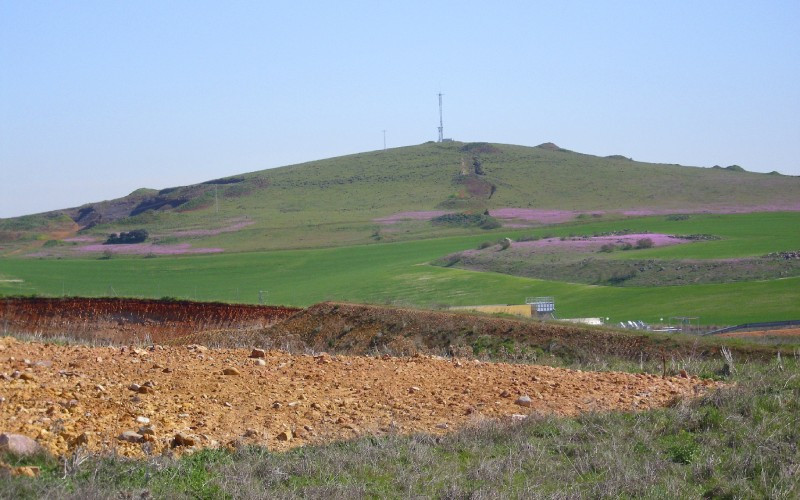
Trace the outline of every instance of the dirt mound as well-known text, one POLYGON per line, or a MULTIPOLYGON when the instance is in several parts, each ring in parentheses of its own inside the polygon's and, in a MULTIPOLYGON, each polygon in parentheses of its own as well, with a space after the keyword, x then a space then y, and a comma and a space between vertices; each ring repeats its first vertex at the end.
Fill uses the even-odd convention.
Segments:
MULTIPOLYGON (((379 306, 333 303, 322 303, 308 308, 265 330, 260 341, 274 346, 276 342, 291 342, 316 350, 360 355, 387 353, 395 355, 412 355, 416 353, 464 355, 485 347, 516 345, 579 359, 590 359, 610 355, 631 359, 659 359, 664 351, 670 355, 719 356, 719 347, 714 345, 680 342, 673 338, 640 333, 627 333, 542 322, 495 318, 460 313, 417 310, 379 306)), ((196 337, 196 341, 213 340, 208 338, 196 337)))
POLYGON ((92 299, 82 298, 6 298, 0 300, 0 323, 6 331, 54 336, 65 335, 80 339, 126 343, 142 341, 165 342, 185 335, 208 331, 250 331, 262 329, 296 313, 299 309, 286 307, 237 305, 232 304, 109 298, 92 299))
POLYGON ((641 410, 666 405, 676 398, 696 396, 719 385, 693 377, 669 378, 640 374, 583 372, 539 366, 453 361, 423 357, 399 359, 291 355, 283 352, 265 352, 260 359, 250 359, 251 350, 206 349, 201 346, 155 347, 151 349, 75 346, 21 342, 8 337, 0 339, 0 432, 18 433, 34 438, 53 453, 62 455, 79 446, 98 451, 113 451, 128 456, 222 446, 232 442, 256 444, 279 450, 314 442, 325 442, 366 434, 426 432, 436 434, 458 429, 479 418, 498 418, 533 412, 573 415, 588 411, 641 410))

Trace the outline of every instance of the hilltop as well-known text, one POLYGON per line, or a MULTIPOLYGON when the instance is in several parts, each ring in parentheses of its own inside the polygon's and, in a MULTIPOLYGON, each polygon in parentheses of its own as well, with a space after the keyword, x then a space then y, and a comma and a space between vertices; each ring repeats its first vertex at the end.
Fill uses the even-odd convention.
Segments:
POLYGON ((231 176, 192 185, 159 189, 139 189, 121 198, 36 215, 0 220, 0 253, 24 254, 44 244, 41 255, 59 255, 60 247, 88 246, 97 250, 109 233, 145 228, 157 245, 140 247, 146 253, 184 253, 188 251, 231 251, 347 245, 484 231, 503 224, 507 227, 533 226, 587 217, 612 217, 709 211, 724 213, 756 211, 800 210, 800 178, 746 172, 739 168, 703 168, 638 162, 621 155, 601 157, 569 151, 551 143, 530 147, 487 143, 431 142, 419 145, 357 154, 231 176), (451 213, 485 214, 497 221, 457 220, 435 225, 430 220, 451 213))

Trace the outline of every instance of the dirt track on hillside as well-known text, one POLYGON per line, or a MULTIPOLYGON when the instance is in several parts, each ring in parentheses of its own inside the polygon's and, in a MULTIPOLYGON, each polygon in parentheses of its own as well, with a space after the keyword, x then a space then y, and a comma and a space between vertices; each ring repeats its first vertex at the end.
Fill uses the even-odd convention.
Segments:
POLYGON ((667 405, 676 398, 696 396, 717 385, 694 377, 664 379, 654 375, 584 372, 540 366, 500 364, 440 359, 430 357, 390 358, 310 356, 274 351, 266 352, 262 362, 249 358, 250 349, 208 349, 201 346, 156 347, 151 348, 68 346, 20 341, 7 337, 0 339, 0 432, 14 432, 33 437, 54 454, 62 455, 79 446, 98 451, 115 450, 126 457, 238 443, 260 444, 277 451, 313 442, 325 442, 366 434, 426 432, 436 434, 459 429, 480 418, 510 418, 515 414, 538 412, 571 415, 589 411, 640 410, 667 405), (530 407, 516 404, 519 395, 530 396, 530 407), (142 431, 128 436, 137 443, 119 439, 125 431, 142 431), (225 369, 234 369, 239 373, 224 375, 225 369))

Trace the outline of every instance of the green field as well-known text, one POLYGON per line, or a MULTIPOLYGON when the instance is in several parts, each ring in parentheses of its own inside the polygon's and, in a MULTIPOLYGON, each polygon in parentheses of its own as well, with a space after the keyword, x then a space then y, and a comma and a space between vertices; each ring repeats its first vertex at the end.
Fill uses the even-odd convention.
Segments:
POLYGON ((256 303, 260 292, 267 303, 305 306, 323 300, 402 304, 422 306, 519 303, 527 296, 554 295, 560 317, 602 316, 616 320, 639 319, 647 322, 678 315, 700 316, 702 324, 723 324, 800 318, 800 278, 754 282, 650 288, 621 288, 572 284, 436 267, 427 264, 444 255, 476 246, 484 240, 533 234, 569 235, 623 229, 682 234, 709 233, 724 238, 717 241, 699 242, 680 246, 638 251, 639 255, 666 258, 712 258, 749 256, 800 248, 800 213, 766 213, 733 215, 696 215, 681 221, 669 221, 664 216, 548 227, 535 230, 502 231, 487 234, 345 247, 178 257, 117 257, 110 259, 0 259, 0 286, 0 294, 171 297, 256 303))

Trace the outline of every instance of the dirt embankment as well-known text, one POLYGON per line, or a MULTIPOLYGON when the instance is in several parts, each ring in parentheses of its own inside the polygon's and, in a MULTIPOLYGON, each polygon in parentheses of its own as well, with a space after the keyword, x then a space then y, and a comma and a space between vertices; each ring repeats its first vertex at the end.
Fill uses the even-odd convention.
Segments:
MULTIPOLYGON (((480 316, 463 313, 429 311, 379 306, 332 303, 322 303, 310 307, 265 330, 262 334, 262 341, 270 340, 273 347, 276 341, 308 347, 314 350, 361 355, 372 354, 412 355, 416 353, 467 355, 477 346, 496 347, 501 344, 537 349, 567 357, 588 360, 610 355, 630 359, 659 359, 664 354, 671 356, 719 357, 719 346, 710 342, 644 333, 625 332, 541 322, 480 316)), ((743 349, 733 347, 734 351, 756 358, 774 356, 774 352, 764 347, 743 349)))
MULTIPOLYGON (((405 355, 424 354, 469 357, 482 351, 492 354, 525 353, 546 353, 587 362, 607 355, 636 360, 659 359, 663 356, 719 357, 719 344, 712 339, 689 339, 682 337, 610 330, 544 322, 500 318, 463 313, 337 303, 322 303, 303 309, 284 307, 126 299, 35 299, 0 299, 0 333, 33 333, 48 337, 66 336, 90 341, 123 344, 152 343, 167 345, 200 344, 211 347, 257 347, 287 350, 291 352, 329 352, 352 355, 405 355)), ((740 357, 763 358, 775 356, 775 349, 768 346, 730 346, 740 357)))
POLYGON ((67 336, 94 341, 103 340, 121 343, 148 341, 159 343, 173 341, 181 336, 210 331, 233 331, 262 329, 295 314, 300 309, 271 306, 234 305, 230 304, 107 298, 92 299, 88 298, 8 298, 0 300, 0 328, 7 332, 40 334, 44 336, 67 336))
POLYGON ((421 432, 439 434, 464 427, 479 418, 522 418, 531 411, 569 415, 590 411, 639 410, 662 406, 679 397, 695 397, 720 385, 714 382, 689 376, 668 378, 652 375, 609 372, 596 373, 539 366, 438 359, 430 357, 394 358, 295 355, 277 351, 262 352, 253 360, 249 349, 210 349, 200 346, 136 348, 46 344, 0 337, 0 432, 18 433, 35 439, 53 453, 63 455, 78 447, 130 456, 222 446, 232 442, 258 444, 278 451, 312 442, 326 442, 364 434, 406 433, 421 432))

